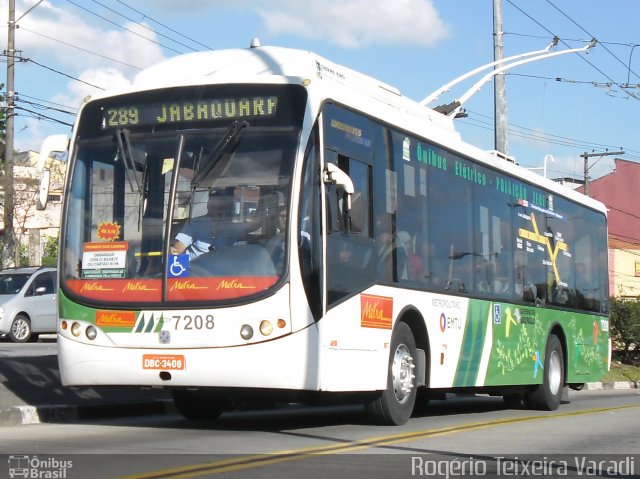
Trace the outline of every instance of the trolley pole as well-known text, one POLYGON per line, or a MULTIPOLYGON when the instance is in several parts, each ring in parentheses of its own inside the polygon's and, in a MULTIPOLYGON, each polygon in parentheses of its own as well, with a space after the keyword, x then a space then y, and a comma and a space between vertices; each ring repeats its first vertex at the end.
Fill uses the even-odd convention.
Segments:
POLYGON ((620 151, 612 152, 606 151, 604 152, 597 152, 590 153, 584 152, 581 156, 584 160, 584 194, 588 196, 589 175, 588 174, 590 168, 588 162, 589 158, 594 157, 600 157, 615 155, 622 155, 626 153, 624 151, 620 151))

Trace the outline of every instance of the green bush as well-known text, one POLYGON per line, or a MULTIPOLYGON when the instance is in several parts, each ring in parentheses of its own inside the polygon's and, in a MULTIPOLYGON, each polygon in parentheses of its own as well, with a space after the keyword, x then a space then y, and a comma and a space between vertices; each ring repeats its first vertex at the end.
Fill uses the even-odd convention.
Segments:
POLYGON ((53 267, 57 266, 58 248, 58 237, 46 236, 44 243, 42 261, 42 266, 49 266, 53 267))
POLYGON ((626 364, 631 364, 640 349, 640 302, 636 299, 628 299, 611 297, 610 322, 610 333, 613 344, 614 351, 619 352, 621 361, 626 364))

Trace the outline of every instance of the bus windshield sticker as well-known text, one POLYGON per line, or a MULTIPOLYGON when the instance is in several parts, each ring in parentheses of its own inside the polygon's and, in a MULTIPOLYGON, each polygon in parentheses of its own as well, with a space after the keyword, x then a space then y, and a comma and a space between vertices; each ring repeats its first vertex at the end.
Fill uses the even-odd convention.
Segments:
POLYGON ((82 279, 88 279, 119 278, 124 278, 126 269, 126 258, 128 247, 128 242, 112 242, 108 243, 85 243, 83 248, 82 263, 82 279))
POLYGON ((120 230, 121 228, 119 224, 115 222, 103 222, 98 224, 97 233, 97 237, 102 240, 107 241, 115 241, 120 235, 120 230))

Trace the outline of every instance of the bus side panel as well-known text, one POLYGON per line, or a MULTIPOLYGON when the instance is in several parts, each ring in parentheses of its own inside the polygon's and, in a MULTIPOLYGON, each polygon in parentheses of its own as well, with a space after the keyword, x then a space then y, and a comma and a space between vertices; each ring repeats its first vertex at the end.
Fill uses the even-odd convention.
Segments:
POLYGON ((598 380, 606 372, 608 357, 608 334, 602 331, 601 322, 607 320, 597 316, 502 303, 492 303, 492 314, 489 319, 493 344, 484 347, 491 347, 485 381, 484 386, 538 384, 542 382, 547 338, 554 324, 559 324, 566 338, 574 338, 568 341, 565 362, 567 374, 567 382, 582 382, 598 380))

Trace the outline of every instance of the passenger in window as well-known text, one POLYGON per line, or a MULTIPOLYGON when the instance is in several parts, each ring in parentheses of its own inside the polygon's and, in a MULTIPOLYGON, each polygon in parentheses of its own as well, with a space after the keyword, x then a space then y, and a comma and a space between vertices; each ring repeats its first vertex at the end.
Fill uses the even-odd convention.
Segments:
POLYGON ((284 263, 285 238, 287 218, 287 212, 284 206, 279 206, 275 220, 275 225, 276 225, 274 234, 267 242, 266 248, 271 255, 276 271, 280 271, 284 263))
POLYGON ((599 286, 594 279, 587 266, 587 258, 584 262, 576 263, 576 296, 578 308, 586 310, 599 310, 598 299, 598 294, 599 286))
POLYGON ((397 244, 396 255, 398 279, 410 279, 414 280, 416 278, 410 276, 410 262, 412 257, 415 256, 413 250, 413 240, 411 235, 406 231, 399 231, 396 236, 396 246, 397 244))
POLYGON ((248 233, 258 228, 260 224, 257 218, 245 223, 233 223, 234 207, 234 194, 224 190, 213 189, 209 191, 207 206, 207 214, 193 218, 185 224, 181 231, 176 235, 174 244, 171 249, 172 254, 188 253, 190 261, 205 253, 230 246, 246 237, 248 233))

